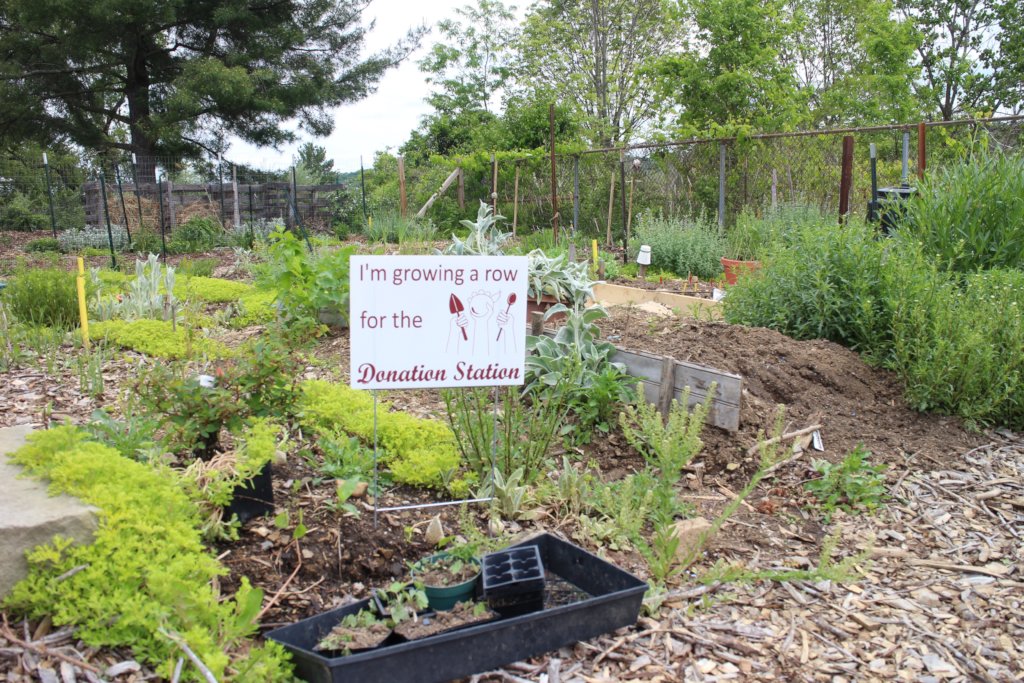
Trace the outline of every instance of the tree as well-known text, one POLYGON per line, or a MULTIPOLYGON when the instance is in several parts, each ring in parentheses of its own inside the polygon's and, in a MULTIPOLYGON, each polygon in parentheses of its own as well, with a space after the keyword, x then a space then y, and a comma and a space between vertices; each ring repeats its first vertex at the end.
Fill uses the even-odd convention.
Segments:
POLYGON ((921 76, 916 86, 917 94, 930 113, 944 120, 950 120, 961 114, 972 114, 979 110, 996 111, 1004 107, 1020 106, 1020 90, 1001 80, 996 68, 1009 67, 1011 78, 1022 74, 1022 65, 1007 64, 1001 42, 1008 41, 1012 56, 1013 43, 1019 40, 1019 16, 1019 0, 897 0, 897 7, 903 16, 915 23, 923 38, 917 50, 921 76))
POLYGON ((477 0, 477 6, 468 5, 455 10, 461 20, 444 19, 437 25, 444 41, 435 43, 426 57, 419 62, 420 70, 429 74, 428 81, 436 85, 436 89, 427 100, 439 113, 453 114, 472 109, 490 111, 491 98, 503 88, 511 73, 509 68, 510 46, 517 38, 518 26, 515 20, 515 6, 507 7, 498 0, 477 0))
POLYGON ((327 184, 335 181, 336 176, 333 160, 327 158, 327 153, 324 147, 316 145, 311 142, 306 142, 298 149, 297 168, 296 174, 303 183, 316 184, 327 184))
POLYGON ((536 4, 526 18, 522 38, 518 44, 517 77, 519 88, 529 94, 527 99, 538 100, 547 92, 556 92, 562 102, 575 107, 593 142, 604 145, 628 141, 653 119, 658 110, 649 73, 644 68, 648 60, 671 53, 679 44, 679 26, 666 11, 661 0, 550 0, 536 4))
MULTIPOLYGON (((296 135, 281 124, 296 119, 301 129, 325 137, 333 127, 328 108, 360 99, 371 92, 386 70, 400 62, 417 43, 422 32, 415 29, 396 45, 362 60, 359 55, 367 30, 359 17, 369 0, 95 0, 83 3, 30 0, 0 0, 0 128, 9 136, 50 140, 66 139, 90 149, 124 150, 141 156, 193 156, 216 149, 229 133, 258 145, 274 145, 293 140, 296 135)), ((153 179, 154 167, 144 167, 145 177, 153 179)))
POLYGON ((920 38, 910 22, 893 17, 893 9, 889 0, 792 0, 791 5, 796 33, 790 52, 784 56, 786 63, 792 67, 800 85, 809 98, 811 118, 807 123, 814 126, 863 125, 904 122, 918 116, 919 109, 912 92, 912 84, 918 73, 912 63, 920 38))
POLYGON ((705 0, 679 6, 680 12, 696 31, 682 52, 663 57, 653 65, 658 95, 675 104, 677 134, 694 135, 712 126, 745 125, 760 130, 778 130, 792 125, 803 116, 805 100, 799 88, 791 67, 785 64, 781 56, 790 51, 795 28, 781 0, 705 0))

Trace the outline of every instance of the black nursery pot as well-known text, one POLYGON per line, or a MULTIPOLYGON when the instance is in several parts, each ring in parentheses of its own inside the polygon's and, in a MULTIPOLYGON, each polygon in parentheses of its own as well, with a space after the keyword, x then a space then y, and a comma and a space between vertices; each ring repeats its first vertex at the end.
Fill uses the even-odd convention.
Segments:
POLYGON ((225 509, 225 518, 230 520, 232 515, 237 515, 239 522, 243 524, 253 518, 273 513, 274 509, 274 501, 272 479, 272 465, 269 461, 256 476, 248 482, 240 485, 235 488, 232 501, 225 509))
POLYGON ((556 581, 572 586, 577 595, 576 599, 527 614, 500 619, 344 657, 331 657, 311 650, 345 616, 366 607, 368 600, 334 610, 267 633, 266 637, 283 645, 292 655, 297 676, 312 683, 439 683, 493 669, 509 663, 531 657, 635 623, 648 585, 636 577, 568 542, 549 534, 542 534, 516 547, 535 546, 545 569, 549 588, 556 581))

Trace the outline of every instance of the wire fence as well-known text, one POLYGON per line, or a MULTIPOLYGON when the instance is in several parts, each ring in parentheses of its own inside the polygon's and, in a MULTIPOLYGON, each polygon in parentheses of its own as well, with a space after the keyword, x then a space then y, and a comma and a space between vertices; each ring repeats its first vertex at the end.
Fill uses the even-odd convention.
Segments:
POLYGON ((372 216, 422 213, 440 227, 449 228, 475 215, 480 202, 491 204, 520 232, 552 227, 556 211, 560 227, 619 244, 644 213, 705 216, 727 227, 744 211, 759 212, 781 203, 813 204, 839 217, 844 138, 852 138, 848 213, 864 216, 871 196, 869 146, 877 148, 879 187, 914 184, 921 171, 948 168, 979 148, 1012 152, 1024 149, 1024 116, 987 119, 664 142, 556 156, 553 189, 550 157, 541 151, 480 153, 440 159, 405 169, 395 158, 383 154, 366 173, 366 184, 333 182, 331 177, 301 178, 294 171, 262 172, 223 163, 183 163, 163 158, 103 160, 85 165, 66 159, 0 158, 0 229, 61 231, 88 226, 122 226, 127 232, 162 228, 169 232, 196 216, 211 218, 230 228, 273 220, 314 229, 330 229, 341 221, 354 228, 372 216))

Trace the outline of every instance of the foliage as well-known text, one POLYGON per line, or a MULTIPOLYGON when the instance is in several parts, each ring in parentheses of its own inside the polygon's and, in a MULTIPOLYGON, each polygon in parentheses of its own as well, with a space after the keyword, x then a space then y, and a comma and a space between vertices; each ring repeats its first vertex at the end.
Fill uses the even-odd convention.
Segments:
POLYGON ((589 265, 585 262, 570 262, 566 253, 549 258, 541 249, 535 249, 528 254, 528 295, 535 298, 539 304, 544 295, 550 296, 574 309, 582 308, 593 296, 593 286, 595 282, 591 279, 589 265))
POLYGON ((673 483, 678 482, 682 471, 701 450, 703 446, 700 434, 717 388, 713 382, 708 388, 706 402, 696 405, 691 414, 688 408, 691 387, 685 387, 680 401, 673 398, 667 421, 664 421, 654 405, 640 400, 636 407, 629 405, 620 416, 620 424, 626 441, 641 454, 650 466, 657 468, 661 479, 673 483))
POLYGON ((93 439, 115 449, 124 457, 145 462, 163 453, 163 442, 157 435, 161 420, 145 413, 132 411, 127 412, 119 419, 112 417, 104 407, 93 412, 88 424, 83 427, 93 439))
POLYGON ((218 278, 202 277, 197 276, 183 278, 174 289, 176 295, 180 298, 208 303, 224 303, 235 302, 252 290, 252 286, 243 282, 218 278))
POLYGON ((327 184, 335 181, 336 177, 333 160, 327 158, 327 149, 311 142, 306 142, 298 148, 297 162, 295 166, 297 180, 302 184, 327 184))
POLYGON ((705 281, 713 280, 720 276, 722 268, 720 260, 726 249, 725 240, 718 226, 706 217, 682 219, 667 219, 651 213, 643 213, 630 241, 630 255, 634 261, 640 245, 649 245, 651 249, 651 266, 671 272, 683 277, 693 274, 705 281))
MULTIPOLYGON (((0 85, 0 99, 10 104, 1 125, 8 137, 45 140, 67 138, 86 148, 104 147, 135 152, 143 161, 155 156, 201 156, 205 150, 221 149, 227 136, 234 135, 257 145, 277 145, 295 140, 299 128, 316 136, 326 136, 334 126, 330 108, 365 97, 388 69, 398 64, 417 44, 423 29, 413 30, 396 45, 359 58, 366 33, 358 2, 306 0, 280 6, 203 4, 174 5, 148 0, 138 4, 100 4, 83 11, 80 6, 40 7, 22 1, 5 4, 0 11, 0 50, 5 56, 6 72, 14 76, 0 85), (165 49, 180 38, 186 42, 171 54, 165 49), (298 126, 283 125, 294 118, 298 126)), ((156 168, 144 162, 139 171, 144 181, 153 182, 156 168)))
MULTIPOLYGON (((459 457, 454 436, 445 424, 434 420, 416 418, 403 412, 390 412, 387 404, 379 403, 377 418, 377 434, 381 450, 381 462, 389 466, 396 482, 419 486, 439 487, 459 467, 459 457)), ((374 431, 373 399, 368 395, 345 386, 320 380, 303 381, 297 407, 301 426, 318 434, 336 437, 344 432, 359 437, 365 442, 372 442, 374 431)))
POLYGON ((29 342, 30 333, 27 324, 13 320, 8 314, 6 305, 0 297, 0 372, 7 372, 29 362, 33 354, 29 342))
POLYGON ((790 202, 780 204, 775 208, 767 208, 762 212, 756 211, 750 207, 745 207, 737 217, 735 224, 727 230, 725 257, 742 260, 760 260, 776 243, 786 242, 792 238, 792 234, 808 226, 821 225, 831 222, 831 218, 825 215, 820 208, 807 203, 790 202))
POLYGON ((59 329, 71 329, 79 324, 79 312, 77 300, 76 275, 58 268, 30 268, 20 264, 16 269, 6 288, 0 291, 0 297, 9 313, 22 322, 53 327, 59 329))
POLYGON ((367 481, 372 477, 373 469, 373 454, 372 450, 363 445, 358 437, 349 437, 332 434, 325 434, 318 439, 317 444, 322 453, 321 461, 313 462, 312 466, 326 478, 360 481, 367 481))
MULTIPOLYGON (((50 616, 57 625, 76 625, 78 637, 92 647, 130 647, 135 657, 156 667, 159 675, 168 679, 181 650, 164 632, 182 638, 219 680, 280 681, 291 679, 283 650, 272 643, 258 648, 248 640, 254 633, 263 595, 244 578, 234 600, 221 600, 210 583, 225 571, 199 541, 196 510, 171 473, 125 459, 110 447, 87 441, 84 433, 67 426, 31 435, 28 444, 13 456, 34 475, 49 479, 52 493, 68 493, 103 510, 92 544, 76 545, 61 536, 29 553, 30 575, 15 587, 5 603, 7 608, 34 618, 50 616), (75 567, 76 573, 61 577, 75 567)), ((197 671, 185 670, 186 680, 202 680, 197 671)))
POLYGON ((384 589, 374 589, 374 594, 386 613, 388 625, 392 627, 409 620, 417 617, 418 613, 427 609, 428 605, 428 598, 422 590, 412 585, 399 582, 393 582, 384 589))
POLYGON ((481 201, 479 207, 476 221, 463 220, 460 224, 469 229, 469 233, 465 240, 460 239, 457 235, 452 234, 452 244, 445 248, 443 254, 456 255, 502 255, 505 244, 512 238, 512 233, 501 232, 498 226, 498 220, 505 220, 504 216, 494 214, 492 206, 481 201))
POLYGON ((277 301, 281 304, 284 313, 292 318, 313 318, 321 307, 329 307, 347 313, 349 289, 349 258, 354 251, 354 247, 338 249, 324 249, 310 256, 305 245, 291 232, 280 231, 271 234, 267 268, 261 279, 261 285, 277 292, 277 301))
POLYGON ((129 320, 113 320, 91 323, 89 330, 91 339, 105 340, 113 344, 142 353, 153 358, 168 359, 187 359, 200 354, 215 358, 225 358, 231 356, 233 352, 221 342, 197 336, 191 328, 183 324, 177 326, 171 321, 147 319, 129 320))
POLYGON ((600 370, 586 377, 585 381, 589 383, 572 392, 567 399, 570 414, 575 417, 576 423, 563 428, 563 433, 569 432, 575 445, 590 443, 595 431, 607 435, 614 426, 619 406, 636 400, 636 393, 632 386, 633 379, 617 365, 609 363, 600 370))
POLYGON ((277 292, 273 290, 253 288, 241 294, 237 303, 237 314, 229 320, 230 327, 239 329, 255 325, 267 324, 275 320, 278 311, 275 303, 278 297, 277 292))
POLYGON ((212 277, 213 272, 219 261, 215 258, 201 258, 193 259, 186 257, 181 260, 177 268, 177 272, 184 277, 212 277))
POLYGON ((47 216, 35 210, 29 197, 20 192, 14 192, 0 207, 0 230, 22 231, 27 232, 45 230, 49 224, 47 216))
POLYGON ((872 453, 860 444, 837 465, 822 459, 814 459, 811 464, 820 477, 803 484, 819 501, 828 521, 836 509, 851 511, 862 509, 870 511, 878 507, 885 497, 885 464, 871 465, 867 462, 872 453))
POLYGON ((372 241, 399 244, 409 241, 431 241, 438 230, 429 219, 420 219, 413 216, 402 217, 399 212, 386 210, 377 212, 369 217, 363 231, 367 238, 372 241))
POLYGON ((58 233, 58 241, 60 245, 60 251, 64 253, 76 253, 90 248, 101 250, 104 254, 109 253, 111 239, 114 251, 124 251, 129 245, 128 233, 123 226, 111 224, 109 235, 106 226, 87 226, 83 228, 66 230, 58 233))
POLYGON ((183 224, 178 226, 171 232, 171 236, 167 243, 168 252, 174 254, 204 252, 216 247, 225 245, 229 237, 219 222, 211 218, 199 216, 190 218, 183 224))
POLYGON ((942 266, 962 273, 991 268, 1024 268, 1024 154, 1008 155, 980 151, 960 163, 952 164, 931 172, 918 184, 917 193, 908 203, 907 214, 902 226, 909 238, 922 244, 924 251, 942 266))
POLYGON ((60 243, 56 238, 48 237, 33 240, 27 243, 24 247, 24 251, 30 253, 60 252, 60 243))
POLYGON ((169 319, 175 303, 175 268, 162 266, 157 255, 151 253, 146 261, 137 260, 135 264, 135 279, 112 282, 116 290, 126 289, 125 295, 105 296, 104 286, 106 283, 101 278, 99 269, 90 269, 90 276, 96 290, 91 306, 91 312, 101 321, 119 318, 126 320, 135 320, 144 318, 169 319), (171 292, 169 296, 164 292, 171 292))
POLYGON ((250 418, 272 417, 283 420, 294 413, 299 390, 297 383, 301 367, 287 340, 271 335, 262 337, 252 345, 249 353, 242 353, 232 362, 216 367, 213 386, 203 386, 187 365, 155 364, 135 381, 133 387, 142 405, 152 414, 158 416, 168 433, 170 443, 180 449, 194 451, 205 457, 211 457, 218 443, 218 437, 222 428, 238 433, 250 418))

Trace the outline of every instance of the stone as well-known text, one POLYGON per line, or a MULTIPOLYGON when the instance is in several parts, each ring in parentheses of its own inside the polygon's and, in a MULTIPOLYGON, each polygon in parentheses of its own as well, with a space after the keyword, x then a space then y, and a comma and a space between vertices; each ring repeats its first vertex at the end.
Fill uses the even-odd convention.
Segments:
POLYGON ((0 489, 4 492, 0 499, 0 558, 5 558, 0 564, 0 601, 7 595, 16 583, 27 576, 29 567, 24 553, 48 542, 57 534, 82 542, 90 541, 97 527, 96 509, 66 495, 50 496, 47 481, 22 476, 23 468, 11 462, 7 455, 24 445, 27 435, 33 430, 27 425, 0 429, 0 489))
POLYGON ((711 523, 703 517, 680 520, 675 523, 673 535, 679 539, 676 555, 680 560, 693 559, 694 552, 701 550, 696 546, 700 544, 711 528, 711 523))
POLYGON ((436 546, 441 542, 444 537, 444 530, 441 521, 440 516, 435 516, 430 521, 426 529, 425 538, 426 543, 430 546, 436 546))

